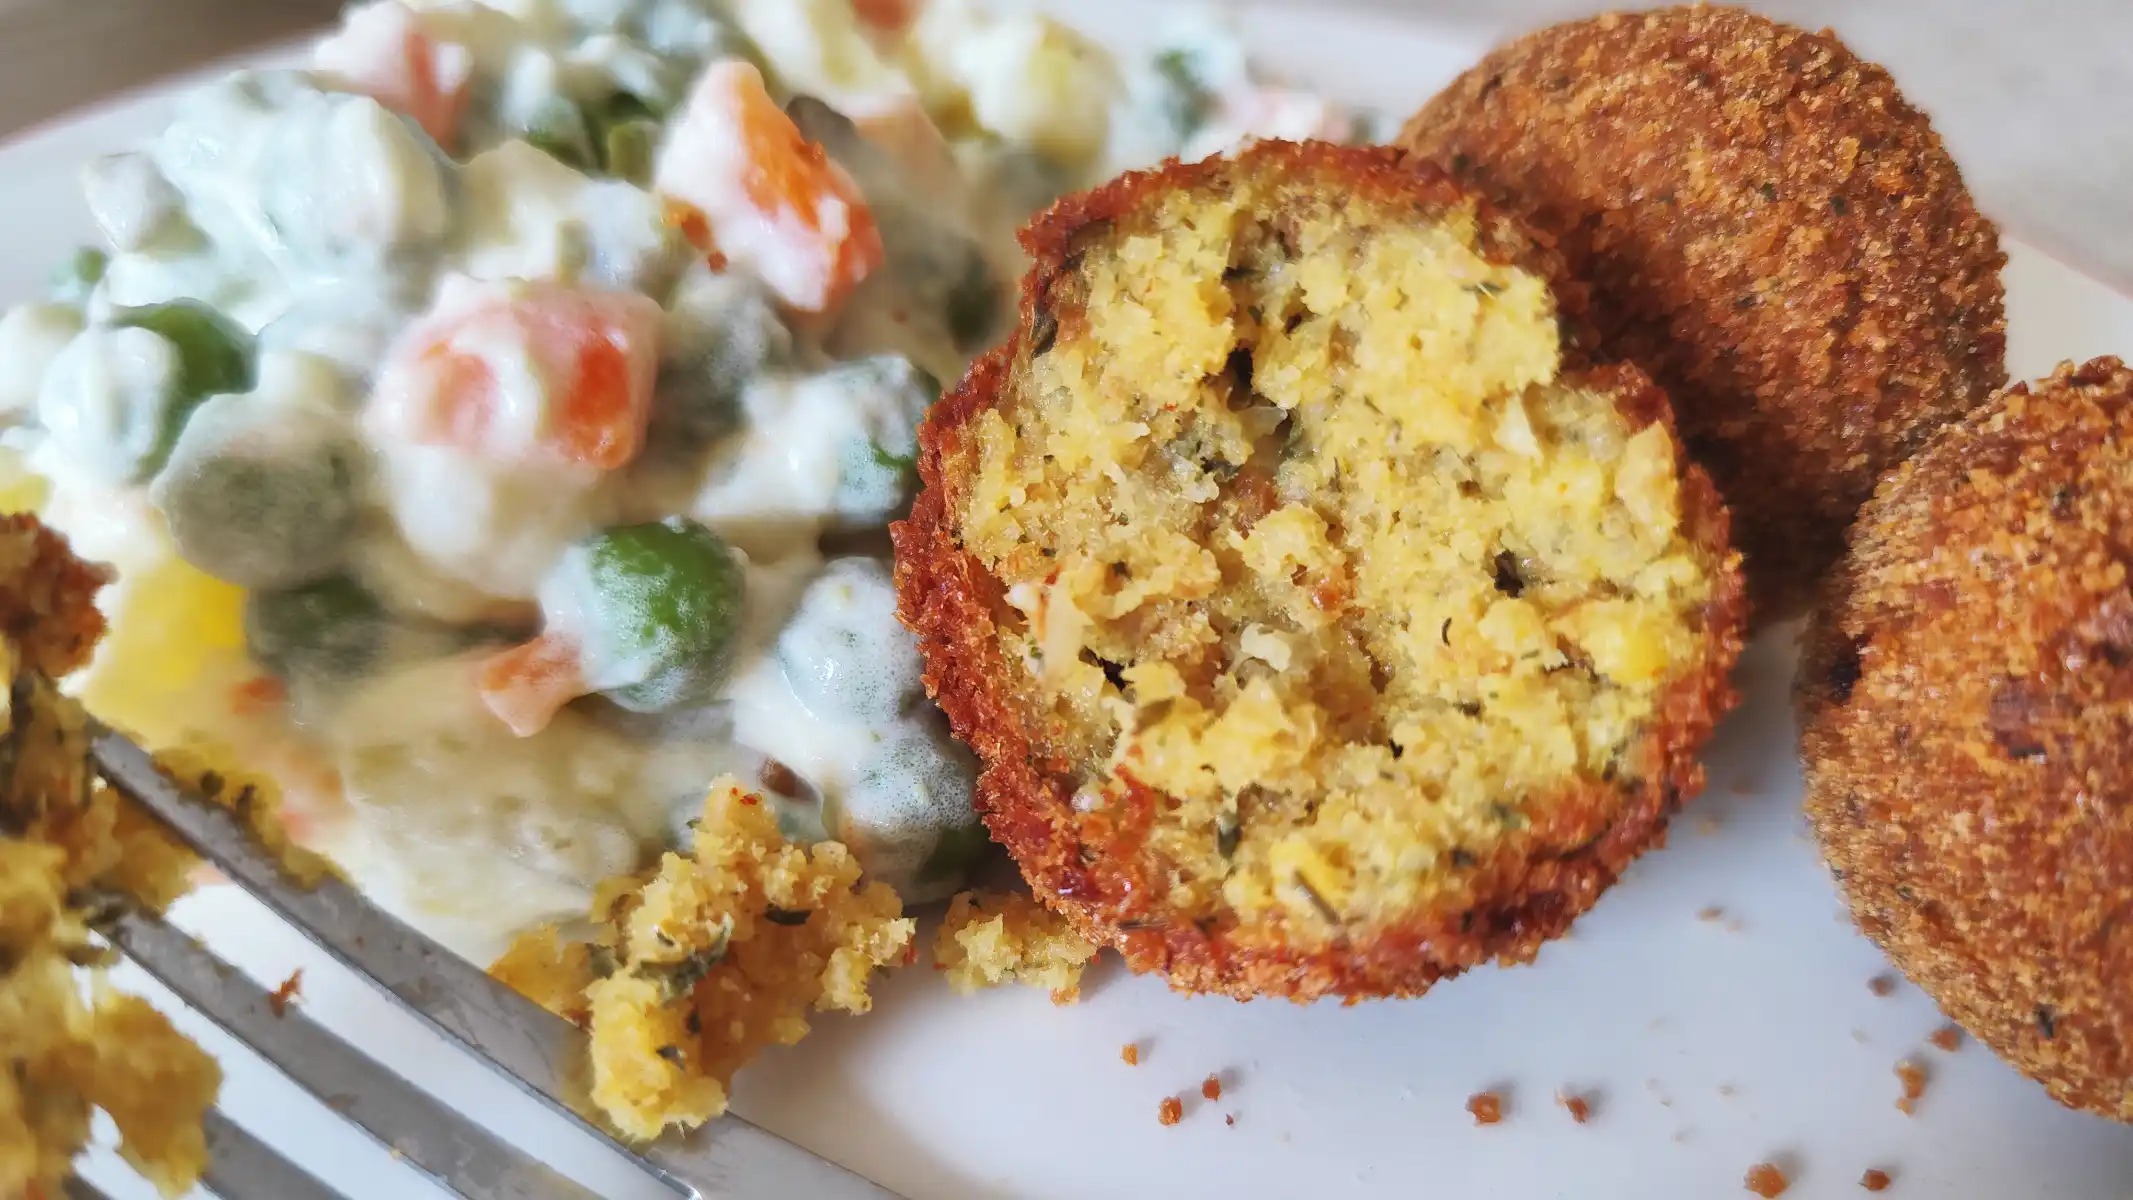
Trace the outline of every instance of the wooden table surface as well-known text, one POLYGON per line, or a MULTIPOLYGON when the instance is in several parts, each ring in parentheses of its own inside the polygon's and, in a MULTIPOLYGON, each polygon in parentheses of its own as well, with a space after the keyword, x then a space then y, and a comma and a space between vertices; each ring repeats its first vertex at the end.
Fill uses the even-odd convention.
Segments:
MULTIPOLYGON (((1756 0, 1756 7, 1802 25, 1835 27, 1860 53, 1887 64, 1911 99, 1933 115, 1985 208, 2015 234, 2102 278, 2133 291, 2133 0, 1756 0)), ((332 19, 340 0, 0 0, 0 136, 135 84, 253 45, 286 37, 332 19)), ((1506 32, 1613 5, 1585 0, 1285 0, 1296 4, 1335 3, 1410 12, 1494 32, 1506 32)))

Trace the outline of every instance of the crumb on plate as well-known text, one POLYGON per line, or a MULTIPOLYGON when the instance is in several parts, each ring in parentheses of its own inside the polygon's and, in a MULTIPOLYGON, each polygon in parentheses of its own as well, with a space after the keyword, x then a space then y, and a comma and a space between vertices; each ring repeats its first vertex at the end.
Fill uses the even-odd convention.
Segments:
POLYGON ((1232 1127, 1236 1125, 1236 1117, 1232 1112, 1224 1115, 1225 1126, 1232 1127))
POLYGON ((608 881, 596 893, 591 919, 598 928, 590 942, 572 948, 551 926, 524 934, 492 969, 499 978, 591 1031, 592 1102, 628 1137, 650 1141, 669 1127, 692 1127, 724 1113, 733 1074, 764 1047, 794 1044, 809 1032, 808 1011, 867 1012, 874 969, 903 962, 916 928, 887 884, 861 881, 858 863, 840 842, 793 846, 779 833, 772 809, 728 777, 713 784, 688 854, 668 853, 654 872, 608 881))
POLYGON ((1557 1103, 1566 1110, 1576 1124, 1586 1124, 1592 1115, 1592 1101, 1587 1095, 1566 1091, 1558 1091, 1557 1096, 1557 1103))
POLYGON ((1215 1101, 1220 1099, 1223 1093, 1222 1085, 1218 1076, 1210 1074, 1201 1086, 1201 1093, 1204 1098, 1210 1101, 1215 1101))
MULTIPOLYGON (((1882 973, 1871 978, 1868 983, 1868 987, 1871 993, 1878 997, 1885 997, 1893 993, 1896 986, 1896 982, 1893 976, 1887 973, 1882 973)), ((1850 920, 1848 913, 1844 919, 1850 920)))
POLYGON ((1748 1170, 1744 1182, 1747 1190, 1768 1200, 1782 1195, 1790 1187, 1790 1182, 1784 1172, 1774 1164, 1766 1162, 1757 1164, 1748 1170))
POLYGON ((1502 1096, 1496 1091, 1486 1091, 1470 1096, 1465 1108, 1472 1115, 1477 1126, 1486 1126, 1500 1123, 1504 1117, 1502 1096))
POLYGON ((1164 1098, 1159 1104, 1158 1119, 1160 1124, 1166 1127, 1178 1125, 1182 1118, 1182 1101, 1177 1097, 1173 1096, 1164 1098))
POLYGON ((1140 1061, 1140 1050, 1138 1044, 1129 1042, 1122 1047, 1120 1053, 1121 1061, 1128 1066, 1138 1066, 1140 1061))
POLYGON ((1886 1171, 1879 1169, 1867 1169, 1861 1178, 1860 1185, 1864 1190, 1871 1192, 1881 1192, 1887 1190, 1892 1181, 1891 1175, 1886 1171))
POLYGON ((1080 979, 1087 964, 1095 957, 1096 945, 1074 932, 1067 920, 1021 892, 962 892, 954 897, 934 943, 934 962, 958 993, 967 994, 1013 981, 1048 988, 1055 1004, 1071 1004, 1080 998, 1080 979))
POLYGON ((1902 1085, 1902 1096, 1897 1102, 1897 1108, 1908 1116, 1915 1111, 1916 1102, 1924 1093, 1927 1076, 1924 1068, 1914 1060, 1905 1059, 1898 1062, 1894 1070, 1902 1085))
POLYGON ((1961 1044, 1962 1033, 1960 1027, 1951 1022, 1936 1030, 1928 1039, 1934 1047, 1944 1052, 1955 1052, 1961 1044))

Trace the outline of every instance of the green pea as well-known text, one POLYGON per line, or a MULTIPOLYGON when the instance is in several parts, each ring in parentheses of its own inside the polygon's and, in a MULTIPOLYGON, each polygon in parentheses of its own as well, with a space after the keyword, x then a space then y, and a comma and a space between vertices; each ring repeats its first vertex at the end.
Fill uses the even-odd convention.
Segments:
POLYGON ((198 407, 211 396, 248 392, 255 384, 255 350, 253 337, 236 323, 204 303, 189 298, 156 305, 119 310, 110 320, 111 326, 144 328, 163 337, 176 348, 179 360, 177 392, 165 411, 163 426, 154 450, 142 465, 139 478, 152 474, 167 460, 187 421, 198 407))
POLYGON ((149 488, 149 500, 162 512, 179 555, 197 568, 227 581, 254 588, 288 587, 320 578, 339 568, 358 513, 355 486, 357 456, 352 444, 326 421, 251 395, 220 395, 199 406, 149 488))
POLYGON ((734 431, 742 423, 741 396, 749 381, 792 359, 793 337, 764 288, 740 273, 717 274, 700 267, 681 282, 671 303, 661 370, 655 386, 652 415, 655 438, 670 436, 691 446, 710 441, 734 431))
POLYGON ((544 100, 525 125, 524 140, 565 164, 582 170, 591 168, 596 162, 591 136, 583 110, 567 99, 557 96, 544 100))
POLYGON ((244 623, 247 647, 254 660, 276 676, 339 679, 358 677, 371 668, 383 646, 390 618, 377 598, 349 577, 337 575, 294 588, 250 593, 246 600, 244 623))
POLYGON ((109 256, 97 247, 85 246, 78 248, 54 270, 48 285, 48 297, 55 302, 77 308, 86 306, 92 294, 103 278, 109 263, 109 256))
POLYGON ((916 491, 917 424, 940 393, 939 381, 901 355, 880 355, 840 364, 820 376, 818 386, 831 386, 849 390, 860 428, 840 448, 838 485, 832 500, 834 515, 846 527, 868 527, 882 524, 902 513, 916 491))
POLYGON ((571 575, 563 592, 576 598, 589 682, 618 705, 635 712, 663 712, 707 702, 732 666, 732 653, 745 602, 745 578, 739 558, 722 538, 702 526, 678 517, 661 522, 611 528, 573 549, 561 569, 571 575))

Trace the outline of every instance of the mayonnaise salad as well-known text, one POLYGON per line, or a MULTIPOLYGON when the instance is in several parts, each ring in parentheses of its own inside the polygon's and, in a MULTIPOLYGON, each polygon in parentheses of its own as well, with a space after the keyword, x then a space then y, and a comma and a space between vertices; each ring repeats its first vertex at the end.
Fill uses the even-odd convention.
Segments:
POLYGON ((953 891, 986 843, 972 807, 973 763, 924 696, 915 646, 898 623, 879 531, 910 502, 917 421, 1004 322, 1019 264, 1011 230, 1056 194, 1170 155, 1203 156, 1248 137, 1367 137, 1350 113, 1259 77, 1219 25, 1189 20, 1147 60, 1122 61, 1046 17, 911 0, 383 0, 354 7, 302 69, 243 71, 187 97, 159 138, 86 168, 83 190, 105 243, 64 263, 49 295, 0 318, 0 398, 13 497, 119 571, 104 600, 114 632, 76 687, 108 719, 152 742, 220 745, 284 781, 297 830, 391 908, 475 956, 532 921, 583 913, 595 884, 656 856, 720 771, 764 763, 790 837, 840 839, 910 903, 953 891))

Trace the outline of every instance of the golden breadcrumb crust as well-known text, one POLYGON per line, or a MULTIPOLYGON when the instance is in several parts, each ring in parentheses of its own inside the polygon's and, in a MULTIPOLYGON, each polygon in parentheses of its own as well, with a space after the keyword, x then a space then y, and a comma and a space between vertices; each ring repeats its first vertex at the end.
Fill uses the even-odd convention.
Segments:
POLYGON ((1885 482, 1868 504, 1807 631, 1796 684, 1809 818, 1860 927, 1957 1022, 2067 1105, 2133 1121, 2133 929, 2123 919, 2133 900, 2133 589, 2127 547, 2133 546, 2133 371, 2106 357, 2009 390, 1944 432, 1885 482))
POLYGON ((935 938, 933 961, 955 991, 965 995, 1011 982, 1046 988, 1055 1004, 1069 1004, 1080 1000, 1080 983, 1084 970, 1097 953, 1096 945, 1077 934, 1065 919, 1022 892, 965 892, 954 895, 935 938))
POLYGON ((724 1113, 734 1073, 766 1046, 796 1044, 809 1030, 809 1011, 867 1012, 873 970, 909 962, 915 926, 888 885, 861 881, 858 863, 840 842, 795 846, 781 835, 769 805, 728 778, 713 785, 687 854, 667 853, 656 870, 607 882, 595 896, 592 940, 566 942, 551 925, 523 933, 490 970, 499 979, 590 1032, 593 1103, 625 1137, 651 1141, 670 1127, 691 1128, 724 1113))
POLYGON ((1581 914, 1640 852, 1663 841, 1665 820, 1703 781, 1694 753, 1734 698, 1726 677, 1739 648, 1743 608, 1737 556, 1728 549, 1726 513, 1708 479, 1680 455, 1664 395, 1631 366, 1577 374, 1574 340, 1562 345, 1563 387, 1612 410, 1627 431, 1661 430, 1685 557, 1694 559, 1704 597, 1692 613, 1693 649, 1665 662, 1650 694, 1650 709, 1618 756, 1631 770, 1583 773, 1525 804, 1527 811, 1480 854, 1451 850, 1450 886, 1371 925, 1348 925, 1334 936, 1288 937, 1289 923, 1180 911, 1167 903, 1172 868, 1149 850, 1151 833, 1182 800, 1120 772, 1100 807, 1076 802, 1079 746, 1086 733, 1033 706, 1004 645, 1020 617, 1007 587, 964 543, 964 507, 974 493, 981 427, 1025 387, 1032 353, 1082 337, 1090 320, 1057 298, 1114 230, 1181 195, 1223 192, 1245 179, 1274 178, 1390 226, 1455 226, 1501 282, 1470 285, 1488 301, 1527 276, 1551 285, 1562 278, 1555 259, 1517 225, 1442 173, 1402 163, 1394 152, 1261 142, 1232 158, 1134 173, 1052 207, 1021 235, 1035 263, 1024 280, 1019 327, 931 411, 920 433, 923 490, 909 519, 893 526, 901 618, 920 638, 932 694, 984 764, 976 799, 992 833, 1014 856, 1038 898, 1066 916, 1089 941, 1118 948, 1136 971, 1161 973, 1182 990, 1291 997, 1411 995, 1483 961, 1524 962, 1581 914))
POLYGON ((1879 66, 1859 60, 1830 33, 1813 34, 1735 9, 1699 6, 1600 16, 1532 32, 1495 51, 1425 105, 1405 126, 1398 144, 1483 189, 1551 239, 1593 291, 1588 315, 1599 330, 1601 355, 1643 365, 1671 396, 1688 447, 1711 472, 1733 513, 1757 623, 1795 614, 1842 547, 1842 532, 1881 474, 1915 451, 1937 426, 1975 406, 2005 382, 2001 253, 1995 227, 1978 213, 1939 137, 1879 66))

